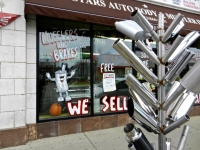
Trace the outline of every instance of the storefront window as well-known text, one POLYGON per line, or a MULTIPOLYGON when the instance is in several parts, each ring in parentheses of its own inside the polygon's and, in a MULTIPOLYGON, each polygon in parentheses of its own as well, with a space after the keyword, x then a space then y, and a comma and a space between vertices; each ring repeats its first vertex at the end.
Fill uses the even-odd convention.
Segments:
MULTIPOLYGON (((123 112, 127 111, 126 100, 129 95, 129 90, 127 85, 125 82, 125 78, 128 73, 132 73, 132 68, 128 63, 112 46, 115 41, 119 38, 123 39, 125 38, 123 35, 116 31, 114 27, 99 26, 95 25, 94 28, 94 36, 93 45, 94 56, 96 56, 96 58, 94 64, 94 85, 93 90, 94 88, 94 113, 96 114, 100 113, 123 112)), ((128 39, 123 40, 127 46, 131 49, 132 47, 132 40, 128 39)))
MULTIPOLYGON (((149 57, 146 53, 137 48, 136 47, 135 53, 141 60, 145 65, 146 66, 148 66, 146 67, 155 74, 156 74, 156 66, 155 64, 149 57)), ((136 76, 139 81, 149 90, 155 95, 156 93, 156 86, 152 84, 151 84, 144 79, 142 75, 138 72, 136 72, 136 76)), ((153 50, 153 48, 151 49, 155 52, 153 53, 156 53, 156 49, 154 48, 153 50)))
POLYGON ((90 104, 91 100, 90 79, 90 25, 85 23, 75 22, 62 20, 58 20, 46 18, 39 18, 38 24, 39 32, 38 38, 39 50, 38 79, 39 79, 37 88, 38 98, 39 120, 78 116, 89 115, 91 111, 90 104))
MULTIPOLYGON (((190 47, 189 50, 194 52, 195 54, 195 55, 190 61, 188 67, 188 69, 191 69, 196 62, 199 61, 200 61, 200 49, 194 47, 190 47)), ((194 104, 195 105, 200 105, 200 94, 196 94, 196 100, 194 104)))
MULTIPOLYGON (((37 86, 38 117, 39 121, 51 119, 56 119, 100 114, 126 112, 127 108, 126 100, 130 95, 128 86, 126 83, 126 78, 129 73, 133 73, 141 82, 141 83, 146 82, 141 75, 137 73, 123 57, 113 48, 113 44, 118 38, 122 39, 128 48, 132 50, 133 44, 132 40, 128 38, 119 32, 113 27, 65 20, 39 17, 38 22, 38 68, 37 73, 38 77, 37 86)), ((150 60, 148 56, 136 47, 134 49, 136 55, 142 60, 145 65, 155 73, 156 73, 155 64, 150 60)), ((152 92, 155 92, 155 87, 151 86, 148 87, 152 87, 152 92)))

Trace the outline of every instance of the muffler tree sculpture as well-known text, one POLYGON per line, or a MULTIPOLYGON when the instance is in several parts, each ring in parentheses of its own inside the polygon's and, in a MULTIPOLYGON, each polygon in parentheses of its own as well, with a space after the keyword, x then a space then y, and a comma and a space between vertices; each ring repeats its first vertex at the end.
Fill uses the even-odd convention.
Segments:
MULTIPOLYGON (((171 46, 169 50, 165 52, 165 45, 168 39, 175 37, 184 25, 183 19, 184 15, 177 14, 175 18, 170 25, 166 32, 164 30, 164 15, 159 12, 158 21, 158 25, 155 30, 152 26, 139 10, 135 10, 131 15, 129 20, 115 22, 115 26, 117 30, 133 40, 134 40, 138 48, 145 52, 149 57, 157 66, 157 76, 147 67, 143 63, 136 55, 133 51, 128 48, 121 39, 116 40, 113 45, 113 47, 136 71, 140 73, 147 82, 156 86, 157 88, 157 97, 151 92, 141 83, 140 83, 136 77, 131 74, 127 76, 126 81, 131 96, 128 100, 128 113, 131 118, 147 131, 158 135, 158 150, 170 150, 170 138, 166 138, 167 134, 187 122, 190 118, 187 114, 194 103, 196 99, 196 94, 200 94, 200 84, 196 84, 200 81, 200 75, 195 72, 200 72, 200 61, 196 62, 194 66, 189 70, 179 82, 175 80, 183 70, 195 54, 187 49, 200 35, 198 31, 193 31, 184 37, 178 35, 171 46), (154 40, 157 44, 157 55, 153 52, 151 47, 146 45, 144 41, 149 39, 154 40), (165 88, 167 84, 174 84, 166 95, 165 93, 165 88), (167 67, 167 73, 165 71, 167 67)), ((155 145, 149 143, 149 142, 142 132, 140 128, 136 128, 131 122, 124 127, 124 131, 126 134, 126 139, 129 144, 128 145, 129 150, 154 150, 156 149, 155 145)), ((178 147, 179 150, 183 150, 184 146, 189 129, 189 127, 185 125, 182 132, 178 147)))

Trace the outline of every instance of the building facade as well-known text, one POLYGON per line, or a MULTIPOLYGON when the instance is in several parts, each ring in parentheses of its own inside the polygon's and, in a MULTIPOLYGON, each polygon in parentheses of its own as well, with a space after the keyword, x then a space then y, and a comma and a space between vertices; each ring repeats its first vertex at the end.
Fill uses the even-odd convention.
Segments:
MULTIPOLYGON (((42 2, 38 0, 0 0, 0 6, 1 19, 0 38, 0 148, 9 147, 24 144, 28 141, 42 138, 102 129, 113 127, 122 126, 131 121, 127 114, 126 100, 128 96, 128 88, 124 81, 128 73, 134 73, 141 82, 144 82, 142 77, 111 47, 114 41, 119 38, 124 39, 129 48, 134 50, 136 54, 152 71, 156 72, 156 68, 149 58, 135 46, 133 41, 116 31, 114 24, 117 21, 127 20, 134 10, 139 9, 155 27, 157 23, 158 12, 165 13, 165 27, 167 28, 178 12, 184 15, 185 27, 179 33, 184 36, 194 30, 198 30, 200 25, 200 18, 198 12, 193 13, 143 2, 127 0, 122 3, 120 0, 111 1, 103 0, 96 1, 82 0, 61 0, 57 2, 50 0, 42 2)), ((200 38, 189 48, 197 53, 186 69, 188 70, 199 57, 200 38)), ((190 111, 190 115, 200 115, 199 106, 195 105, 190 111)), ((156 49, 155 43, 151 40, 150 45, 156 49)), ((151 87, 152 93, 155 88, 151 87)))

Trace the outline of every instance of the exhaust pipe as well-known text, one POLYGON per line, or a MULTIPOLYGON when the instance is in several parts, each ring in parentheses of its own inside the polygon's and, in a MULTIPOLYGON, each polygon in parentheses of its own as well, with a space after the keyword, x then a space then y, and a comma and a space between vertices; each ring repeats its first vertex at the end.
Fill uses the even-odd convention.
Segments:
POLYGON ((190 117, 188 115, 184 115, 186 116, 183 116, 174 122, 170 124, 169 125, 169 126, 164 129, 163 134, 165 135, 177 128, 179 127, 186 122, 190 120, 190 117))
POLYGON ((157 100, 153 94, 154 93, 152 93, 143 86, 132 74, 128 74, 127 78, 126 79, 126 83, 132 91, 134 88, 134 90, 145 102, 146 103, 155 108, 156 109, 158 109, 160 107, 157 100))
POLYGON ((138 150, 154 150, 154 149, 147 139, 143 133, 140 129, 141 128, 137 128, 131 123, 127 124, 124 128, 124 132, 126 133, 126 139, 129 144, 130 148, 132 148, 131 150, 134 150, 133 147, 134 144, 135 149, 138 150), (132 142, 133 145, 131 145, 132 142))
POLYGON ((149 126, 154 130, 158 131, 159 132, 158 128, 158 124, 156 120, 150 115, 145 112, 137 103, 134 103, 134 117, 135 117, 140 121, 149 126))
POLYGON ((157 80, 157 76, 145 66, 143 62, 135 55, 133 51, 132 51, 126 46, 122 40, 119 39, 114 42, 113 47, 117 52, 118 50, 118 53, 122 55, 125 60, 134 68, 143 76, 145 80, 146 80, 150 83, 155 85, 158 86, 159 84, 157 80))
POLYGON ((135 100, 136 104, 137 102, 139 106, 142 107, 145 112, 152 115, 153 116, 155 117, 153 118, 157 118, 157 116, 153 109, 150 105, 148 105, 145 103, 144 102, 136 92, 135 92, 131 89, 129 89, 129 92, 134 100, 135 100))
POLYGON ((139 48, 147 54, 150 58, 156 65, 160 65, 160 63, 159 59, 158 59, 156 54, 154 53, 152 49, 150 49, 149 46, 147 46, 144 44, 145 43, 139 40, 138 41, 137 40, 135 44, 139 47, 137 48, 139 48))
POLYGON ((162 109, 165 110, 167 110, 172 103, 179 97, 182 92, 184 92, 185 88, 180 84, 179 85, 173 93, 171 91, 170 96, 167 96, 166 101, 165 99, 163 106, 162 104, 162 109))
POLYGON ((188 93, 183 93, 180 98, 179 100, 178 98, 178 100, 174 107, 171 111, 169 115, 169 118, 174 121, 178 120, 178 119, 187 114, 193 105, 196 99, 196 98, 195 94, 194 94, 190 92, 188 93))
POLYGON ((173 61, 172 66, 168 72, 166 73, 164 81, 169 83, 173 82, 178 76, 186 66, 194 55, 196 54, 185 49, 181 54, 178 59, 174 62, 173 61))
POLYGON ((159 41, 159 37, 157 33, 153 30, 153 27, 150 23, 143 15, 139 10, 135 10, 131 15, 132 16, 130 16, 132 20, 133 20, 142 27, 142 28, 145 32, 150 33, 153 39, 157 42, 159 41))
POLYGON ((185 37, 181 37, 179 34, 178 36, 173 43, 171 47, 166 53, 162 59, 162 62, 165 64, 173 53, 183 40, 184 38, 185 37))
POLYGON ((128 111, 129 117, 131 117, 133 119, 139 124, 143 127, 149 132, 154 132, 156 134, 160 133, 160 132, 157 127, 158 127, 158 123, 157 122, 154 118, 154 117, 147 113, 135 102, 134 102, 132 98, 129 98, 128 101, 128 111))
POLYGON ((200 71, 200 61, 196 62, 198 63, 195 63, 193 67, 186 73, 182 79, 181 78, 180 84, 177 88, 176 92, 175 92, 165 100, 164 105, 163 103, 162 107, 165 111, 172 103, 173 102, 179 97, 182 92, 186 89, 191 92, 195 94, 196 94, 200 93, 200 84, 196 84, 199 80, 200 82, 200 76, 196 73, 200 71))

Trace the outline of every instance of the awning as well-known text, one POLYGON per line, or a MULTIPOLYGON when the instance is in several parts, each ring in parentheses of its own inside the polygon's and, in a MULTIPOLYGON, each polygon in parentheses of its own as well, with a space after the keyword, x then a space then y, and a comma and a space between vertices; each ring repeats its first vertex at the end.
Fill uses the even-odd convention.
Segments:
POLYGON ((200 15, 186 12, 165 7, 132 0, 94 0, 57 0, 59 1, 51 0, 47 0, 43 1, 39 0, 25 0, 25 14, 35 14, 52 17, 69 19, 82 21, 114 26, 114 22, 117 21, 129 19, 130 14, 136 9, 140 9, 143 14, 153 25, 157 25, 158 21, 158 16, 159 12, 163 12, 165 19, 165 27, 169 26, 176 14, 180 13, 184 15, 185 26, 181 32, 182 34, 186 34, 192 30, 200 30, 200 15))
POLYGON ((21 15, 6 13, 0 12, 0 27, 6 26, 7 25, 13 21, 21 15))

